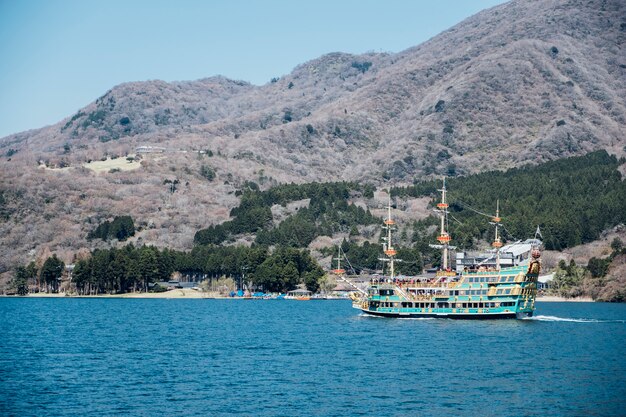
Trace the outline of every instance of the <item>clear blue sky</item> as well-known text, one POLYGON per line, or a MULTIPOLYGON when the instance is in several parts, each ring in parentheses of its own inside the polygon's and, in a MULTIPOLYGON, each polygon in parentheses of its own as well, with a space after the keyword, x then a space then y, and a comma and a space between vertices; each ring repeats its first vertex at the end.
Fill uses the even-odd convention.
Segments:
POLYGON ((0 0, 0 138, 13 133, 58 122, 94 100, 115 85, 123 82, 156 79, 168 81, 197 79, 219 74, 261 85, 276 77, 289 73, 296 65, 330 52, 362 53, 369 51, 397 52, 421 43, 478 11, 505 2, 501 0, 322 0, 304 1, 282 0, 171 0, 0 0))

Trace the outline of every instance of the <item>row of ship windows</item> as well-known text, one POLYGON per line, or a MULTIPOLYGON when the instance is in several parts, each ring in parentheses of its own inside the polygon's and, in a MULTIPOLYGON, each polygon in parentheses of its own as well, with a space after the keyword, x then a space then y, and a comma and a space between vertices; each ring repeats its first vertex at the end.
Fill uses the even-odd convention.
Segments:
MULTIPOLYGON (((449 291, 449 296, 460 296, 488 295, 488 289, 484 289, 482 290, 453 290, 449 291)), ((496 295, 510 295, 512 288, 501 288, 496 291, 496 295)), ((379 296, 387 296, 394 295, 394 290, 390 289, 386 290, 381 289, 379 292, 379 296)), ((414 295, 429 295, 431 294, 420 290, 416 292, 414 291, 410 291, 408 292, 414 295)), ((370 290, 369 293, 371 295, 376 295, 378 291, 370 290)))
POLYGON ((511 288, 507 288, 505 289, 497 289, 496 291, 496 295, 507 295, 511 294, 511 288))
MULTIPOLYGON (((457 296, 462 295, 460 296, 469 295, 487 295, 488 291, 487 289, 482 289, 484 290, 450 290, 447 294, 450 296, 457 296)), ((431 294, 422 290, 417 290, 419 291, 409 291, 410 294, 419 295, 431 295, 431 294)), ((382 296, 382 291, 381 294, 382 296)))
POLYGON ((469 277, 468 280, 469 283, 476 283, 497 282, 514 282, 515 280, 515 276, 504 276, 500 277, 494 276, 496 277, 469 277))
POLYGON ((404 302, 400 303, 396 302, 380 302, 379 306, 381 307, 400 308, 398 307, 407 308, 487 308, 510 307, 514 306, 516 302, 503 302, 499 303, 493 302, 462 302, 457 303, 439 302, 435 303, 413 302, 404 302))
MULTIPOLYGON (((487 295, 488 293, 487 289, 482 290, 453 290, 449 291, 449 296, 460 296, 458 295, 464 296, 487 295)), ((502 289, 498 289, 496 292, 497 295, 510 295, 512 288, 504 288, 502 289)), ((412 291, 408 291, 412 294, 417 295, 430 295, 424 292, 420 291, 416 293, 412 291)), ((382 290, 380 295, 383 295, 382 290)))

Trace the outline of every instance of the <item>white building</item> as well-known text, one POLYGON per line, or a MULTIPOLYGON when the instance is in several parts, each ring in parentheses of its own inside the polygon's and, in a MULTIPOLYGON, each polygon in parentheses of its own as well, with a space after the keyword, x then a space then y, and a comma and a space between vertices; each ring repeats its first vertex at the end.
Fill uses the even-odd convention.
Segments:
MULTIPOLYGON (((524 241, 519 241, 505 245, 500 250, 500 267, 504 268, 514 266, 527 264, 531 254, 533 247, 539 247, 542 242, 537 239, 528 239, 524 241)), ((456 252, 456 271, 460 273, 466 268, 477 266, 483 266, 487 268, 496 267, 496 250, 491 250, 487 252, 479 254, 469 254, 466 252, 456 252)))

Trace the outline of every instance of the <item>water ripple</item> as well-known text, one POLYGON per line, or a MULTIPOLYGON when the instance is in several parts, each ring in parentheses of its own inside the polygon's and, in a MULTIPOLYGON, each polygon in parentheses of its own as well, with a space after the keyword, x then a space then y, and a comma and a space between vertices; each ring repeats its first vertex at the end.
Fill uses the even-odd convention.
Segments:
POLYGON ((529 320, 461 321, 442 319, 414 320, 372 319, 352 309, 349 302, 333 301, 302 303, 278 302, 273 303, 212 300, 153 300, 11 299, 0 299, 0 415, 38 416, 42 415, 139 416, 159 414, 171 416, 242 415, 269 416, 302 416, 527 415, 621 415, 626 407, 625 373, 626 305, 575 303, 541 303, 539 315, 529 320), (600 325, 574 325, 570 323, 604 323, 600 325))

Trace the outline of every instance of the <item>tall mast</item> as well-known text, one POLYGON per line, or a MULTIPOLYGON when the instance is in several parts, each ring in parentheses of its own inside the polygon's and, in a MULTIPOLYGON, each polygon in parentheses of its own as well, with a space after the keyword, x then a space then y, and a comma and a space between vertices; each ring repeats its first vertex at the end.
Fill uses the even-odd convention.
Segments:
POLYGON ((503 245, 500 237, 498 233, 501 219, 499 216, 499 200, 497 200, 497 204, 496 215, 492 219, 491 224, 495 225, 495 238, 492 244, 496 251, 496 269, 500 271, 500 249, 503 245))
POLYGON ((341 244, 339 244, 338 247, 338 253, 337 258, 335 258, 333 259, 337 261, 337 267, 336 269, 331 272, 333 272, 338 275, 343 275, 341 274, 345 273, 345 270, 341 268, 340 261, 341 263, 341 244))
POLYGON ((442 252, 443 270, 448 270, 449 245, 450 240, 451 242, 451 237, 447 231, 446 232, 446 227, 448 210, 447 210, 449 206, 446 201, 446 192, 445 177, 443 177, 443 188, 439 190, 442 193, 441 202, 437 204, 441 217, 441 225, 440 234, 436 239, 442 244, 442 252))
POLYGON ((393 279, 395 274, 394 267, 394 259, 397 252, 393 247, 392 240, 392 229, 396 222, 391 218, 391 197, 389 191, 388 210, 388 216, 386 220, 384 220, 385 227, 387 230, 387 243, 386 248, 383 253, 388 256, 388 260, 390 263, 390 279, 393 279))

